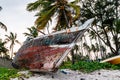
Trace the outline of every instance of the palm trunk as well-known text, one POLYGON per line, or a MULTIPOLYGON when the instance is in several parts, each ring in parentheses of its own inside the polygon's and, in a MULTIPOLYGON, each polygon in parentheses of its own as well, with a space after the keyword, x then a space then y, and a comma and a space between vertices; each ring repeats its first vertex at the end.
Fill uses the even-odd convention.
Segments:
POLYGON ((11 54, 10 59, 12 59, 13 55, 13 46, 11 49, 11 54))

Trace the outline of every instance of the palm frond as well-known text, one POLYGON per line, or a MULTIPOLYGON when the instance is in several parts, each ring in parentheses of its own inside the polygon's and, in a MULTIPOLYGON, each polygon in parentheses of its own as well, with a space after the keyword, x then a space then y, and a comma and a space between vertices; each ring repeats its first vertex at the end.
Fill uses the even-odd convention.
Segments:
POLYGON ((37 25, 37 29, 40 29, 38 30, 43 29, 45 28, 47 23, 48 23, 49 20, 51 20, 51 18, 54 14, 56 7, 57 6, 51 6, 51 9, 45 12, 44 15, 42 12, 42 15, 36 19, 35 24, 37 25))
POLYGON ((5 35, 7 38, 5 40, 9 41, 10 37, 11 36, 5 35))
POLYGON ((67 5, 71 6, 75 11, 75 15, 73 19, 75 19, 72 21, 75 21, 79 19, 80 17, 80 6, 79 6, 71 3, 67 5))
POLYGON ((66 0, 36 0, 38 1, 28 4, 27 8, 29 12, 30 11, 38 11, 37 15, 36 13, 37 18, 35 22, 35 25, 38 27, 36 28, 40 30, 45 28, 48 23, 49 25, 49 23, 52 19, 51 20, 52 16, 56 13, 58 13, 57 17, 58 19, 56 27, 58 27, 57 30, 64 29, 69 26, 70 27, 72 27, 72 25, 75 21, 79 19, 80 15, 80 6, 79 6, 75 4, 79 2, 79 0, 77 0, 70 2, 66 0), (75 14, 72 13, 71 8, 75 11, 75 14))
POLYGON ((4 29, 6 32, 7 30, 6 24, 5 26, 1 21, 0 23, 0 27, 4 29))
POLYGON ((23 33, 23 34, 28 37, 33 38, 34 38, 38 36, 38 30, 33 26, 29 28, 27 28, 29 32, 28 34, 27 32, 23 33))
POLYGON ((29 33, 22 33, 26 36, 33 36, 29 33))
POLYGON ((32 28, 27 28, 30 33, 32 33, 32 28))
POLYGON ((53 3, 53 1, 40 0, 36 1, 32 3, 29 3, 27 6, 27 10, 30 11, 34 11, 39 9, 40 11, 47 7, 51 6, 51 3, 53 3))
POLYGON ((15 40, 15 42, 21 45, 21 43, 17 40, 15 40))
POLYGON ((0 10, 1 12, 2 8, 0 5, 0 10))
POLYGON ((29 11, 34 11, 38 9, 41 5, 39 4, 42 4, 43 0, 39 0, 37 1, 36 1, 32 3, 30 3, 28 4, 26 9, 29 11))

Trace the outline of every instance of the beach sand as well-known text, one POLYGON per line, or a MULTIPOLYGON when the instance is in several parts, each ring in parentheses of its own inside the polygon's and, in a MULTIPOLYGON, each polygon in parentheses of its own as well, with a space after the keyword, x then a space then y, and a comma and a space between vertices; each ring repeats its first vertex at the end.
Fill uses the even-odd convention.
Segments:
POLYGON ((29 74, 29 71, 23 71, 19 72, 19 74, 23 74, 25 75, 18 78, 10 79, 13 80, 120 80, 120 70, 102 70, 104 69, 99 70, 89 73, 83 73, 79 71, 75 71, 67 69, 62 69, 64 70, 59 70, 55 73, 32 73, 32 75, 29 74), (29 77, 24 77, 27 76, 29 77))

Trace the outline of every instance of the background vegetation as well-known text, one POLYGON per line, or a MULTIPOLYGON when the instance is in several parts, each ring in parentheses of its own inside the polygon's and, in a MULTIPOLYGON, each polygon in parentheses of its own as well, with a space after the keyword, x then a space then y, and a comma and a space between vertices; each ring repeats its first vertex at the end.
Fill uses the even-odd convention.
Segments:
MULTIPOLYGON (((79 44, 75 46, 73 50, 71 51, 72 61, 72 65, 70 62, 65 62, 61 67, 62 68, 69 68, 75 70, 80 70, 85 72, 89 72, 100 69, 119 69, 119 65, 112 65, 107 63, 91 62, 91 52, 92 54, 94 53, 95 60, 108 58, 114 56, 119 55, 120 53, 120 6, 120 1, 118 0, 77 0, 70 2, 69 2, 66 0, 36 0, 35 2, 31 3, 28 4, 27 9, 29 11, 38 11, 36 14, 37 18, 33 27, 29 28, 26 29, 28 29, 30 33, 24 33, 25 35, 31 38, 33 38, 37 37, 39 32, 45 28, 48 28, 48 33, 49 31, 49 24, 52 20, 53 17, 57 16, 56 23, 54 30, 58 31, 59 30, 65 29, 73 26, 77 26, 81 24, 77 24, 80 23, 82 23, 88 19, 93 18, 94 16, 95 19, 94 26, 89 29, 87 34, 89 37, 90 43, 88 46, 88 42, 86 38, 86 34, 80 39, 79 44), (89 62, 82 61, 80 60, 86 60, 89 62), (78 4, 80 3, 81 5, 78 4), (97 54, 99 53, 100 55, 97 54)), ((13 50, 14 48, 15 42, 19 43, 19 41, 17 39, 17 34, 10 32, 10 35, 6 35, 6 40, 2 40, 4 39, 0 38, 0 55, 1 57, 5 57, 12 58, 13 54, 14 54, 13 50), (5 47, 7 42, 11 42, 9 49, 5 47), (8 53, 10 55, 10 53, 11 53, 11 56, 8 57, 8 53), (12 51, 11 52, 7 52, 10 51, 12 51)), ((5 78, 5 80, 12 76, 13 74, 14 76, 17 72, 16 70, 12 70, 4 68, 0 68, 0 78, 1 80, 5 78)), ((7 31, 7 27, 1 21, 0 24, 0 29, 7 31)), ((0 10, 2 10, 2 8, 0 5, 0 10)), ((68 61, 71 59, 69 58, 67 58, 68 61)))
POLYGON ((18 73, 17 75, 18 70, 5 68, 0 68, 0 80, 10 80, 10 78, 18 77, 18 73))
MULTIPOLYGON (((84 73, 88 73, 93 72, 93 71, 102 69, 113 70, 120 69, 120 64, 116 65, 114 65, 107 63, 101 63, 93 61, 94 62, 81 61, 75 62, 73 65, 71 62, 67 61, 68 62, 64 62, 61 66, 60 69, 67 69, 76 70, 80 71, 84 73)), ((21 70, 12 69, 4 68, 0 68, 0 80, 10 80, 8 79, 22 76, 24 76, 17 73, 17 72, 21 70)))
POLYGON ((88 72, 86 73, 91 72, 92 72, 96 70, 104 69, 113 70, 120 69, 120 64, 116 65, 113 65, 109 63, 101 63, 94 61, 93 62, 81 61, 75 62, 73 65, 71 62, 67 61, 68 62, 64 62, 60 68, 63 69, 68 69, 77 70, 83 72, 88 72))

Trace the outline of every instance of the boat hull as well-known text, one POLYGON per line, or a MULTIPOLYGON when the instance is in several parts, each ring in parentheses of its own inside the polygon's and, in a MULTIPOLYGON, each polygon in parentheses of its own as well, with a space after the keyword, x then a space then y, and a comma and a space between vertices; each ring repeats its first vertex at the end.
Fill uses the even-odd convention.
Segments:
POLYGON ((79 31, 67 33, 56 34, 43 37, 34 39, 30 41, 29 41, 24 45, 20 48, 15 57, 13 61, 13 63, 14 63, 20 67, 20 68, 24 68, 32 70, 47 71, 54 71, 55 69, 55 64, 60 58, 64 53, 65 51, 69 49, 69 44, 71 44, 78 34, 83 32, 85 30, 81 30, 79 31))
POLYGON ((120 55, 116 56, 106 59, 100 62, 102 63, 107 62, 113 64, 120 64, 120 56, 118 56, 120 55))
POLYGON ((68 54, 73 47, 78 38, 82 37, 83 34, 94 20, 95 19, 91 19, 87 21, 82 25, 82 26, 74 28, 70 28, 68 33, 66 30, 58 31, 58 32, 47 35, 41 36, 31 40, 24 43, 23 45, 18 51, 15 56, 13 60, 13 67, 18 68, 24 68, 34 71, 42 71, 46 72, 50 71, 54 71, 59 67, 63 60, 68 54))

